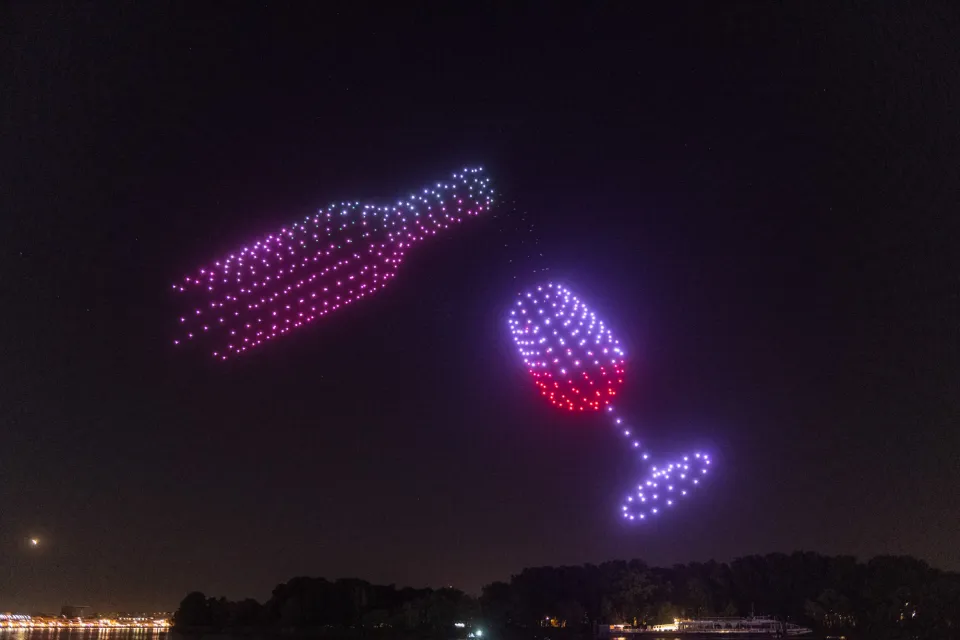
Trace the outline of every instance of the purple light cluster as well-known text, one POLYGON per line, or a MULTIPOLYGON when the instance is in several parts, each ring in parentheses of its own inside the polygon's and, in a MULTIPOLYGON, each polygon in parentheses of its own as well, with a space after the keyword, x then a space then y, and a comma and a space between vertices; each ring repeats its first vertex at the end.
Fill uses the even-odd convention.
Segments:
POLYGON ((626 356, 619 342, 605 324, 583 301, 562 285, 546 283, 519 295, 507 318, 508 327, 519 353, 541 394, 555 406, 572 411, 598 410, 605 407, 612 424, 626 441, 628 447, 647 467, 646 475, 636 489, 629 492, 621 506, 622 518, 632 521, 646 520, 674 507, 702 484, 711 463, 709 455, 701 452, 680 456, 676 460, 656 465, 650 464, 650 456, 610 403, 623 383, 626 356))
POLYGON ((508 324, 523 361, 542 394, 554 405, 572 411, 599 410, 613 399, 623 382, 625 354, 611 333, 592 311, 565 287, 548 283, 520 296, 509 315, 508 324))
POLYGON ((203 339, 216 359, 226 360, 261 346, 376 292, 392 279, 411 248, 430 236, 490 209, 494 193, 482 168, 465 168, 447 181, 437 182, 386 205, 340 202, 258 239, 186 275, 172 287, 190 309, 179 318, 180 331, 173 344, 178 345, 203 339))

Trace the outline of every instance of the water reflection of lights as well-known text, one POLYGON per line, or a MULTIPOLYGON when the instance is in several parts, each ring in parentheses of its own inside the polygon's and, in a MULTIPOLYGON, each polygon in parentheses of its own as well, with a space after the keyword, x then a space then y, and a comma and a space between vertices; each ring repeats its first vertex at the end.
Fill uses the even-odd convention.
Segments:
POLYGON ((20 630, 27 631, 38 630, 51 632, 68 631, 151 631, 166 631, 170 626, 170 621, 166 619, 134 618, 105 618, 82 620, 51 617, 37 617, 19 614, 0 614, 0 631, 9 630, 15 631, 20 630))
POLYGON ((121 640, 121 638, 138 638, 156 640, 169 637, 169 627, 154 627, 120 628, 116 627, 104 628, 95 627, 87 628, 72 627, 52 628, 0 628, 0 637, 4 640, 24 640, 40 638, 82 638, 86 640, 121 640))

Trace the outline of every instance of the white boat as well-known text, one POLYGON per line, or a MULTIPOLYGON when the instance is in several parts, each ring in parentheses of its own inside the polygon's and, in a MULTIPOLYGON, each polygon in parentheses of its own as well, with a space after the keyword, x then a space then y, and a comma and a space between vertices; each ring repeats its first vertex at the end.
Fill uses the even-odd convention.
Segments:
POLYGON ((741 617, 724 617, 689 619, 677 619, 671 624, 654 625, 643 627, 634 627, 626 625, 609 625, 608 629, 602 629, 603 635, 613 636, 641 634, 646 635, 668 634, 690 638, 721 636, 730 636, 738 638, 781 638, 807 635, 813 633, 812 629, 762 616, 741 617))

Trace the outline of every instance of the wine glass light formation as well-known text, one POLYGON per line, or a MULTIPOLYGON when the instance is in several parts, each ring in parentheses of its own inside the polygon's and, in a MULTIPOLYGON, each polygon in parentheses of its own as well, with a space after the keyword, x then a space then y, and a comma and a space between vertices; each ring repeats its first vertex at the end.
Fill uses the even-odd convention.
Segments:
POLYGON ((604 411, 628 446, 647 465, 646 475, 638 485, 627 493, 621 506, 622 517, 627 520, 646 520, 674 507, 700 486, 708 473, 711 461, 707 453, 697 452, 680 456, 673 460, 653 466, 650 456, 611 404, 623 385, 626 359, 623 348, 603 321, 567 288, 559 284, 547 283, 520 294, 508 315, 508 326, 523 362, 540 392, 553 405, 572 412, 604 411))

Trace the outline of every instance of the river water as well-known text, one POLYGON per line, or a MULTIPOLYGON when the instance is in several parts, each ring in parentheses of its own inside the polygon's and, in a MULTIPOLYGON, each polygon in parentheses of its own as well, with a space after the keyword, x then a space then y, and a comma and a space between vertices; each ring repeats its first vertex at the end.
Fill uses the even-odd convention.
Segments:
MULTIPOLYGON (((0 640, 183 640, 183 637, 164 629, 94 629, 0 629, 0 640)), ((643 640, 683 640, 682 636, 667 634, 660 636, 648 637, 644 635, 643 640)), ((230 640, 228 635, 207 636, 224 640, 230 640)), ((802 636, 806 640, 817 640, 818 636, 802 636)), ((613 637, 608 640, 631 640, 625 637, 613 637)), ((254 637, 243 635, 242 640, 250 640, 254 637)))
MULTIPOLYGON (((161 629, 94 629, 0 629, 0 640, 184 640, 184 637, 170 631, 161 629)), ((663 636, 644 636, 642 640, 683 640, 683 638, 667 634, 663 636)), ((230 635, 220 635, 206 636, 207 639, 230 640, 230 635)), ((239 637, 243 640, 263 640, 258 636, 252 636, 244 635, 239 637)), ((608 640, 636 640, 623 637, 613 637, 608 640)), ((262 637, 268 639, 277 637, 268 634, 262 637)), ((304 636, 290 636, 294 638, 301 638, 304 636)), ((815 640, 808 636, 806 640, 815 640)))
MULTIPOLYGON (((99 629, 91 628, 89 629, 0 629, 0 640, 183 640, 184 637, 165 629, 99 629)), ((669 636, 644 637, 644 640, 682 640, 669 636)), ((225 640, 229 640, 229 635, 210 636, 225 640)), ((609 640, 629 640, 626 638, 618 637, 609 640)), ((240 636, 245 640, 251 640, 251 636, 240 636)))

